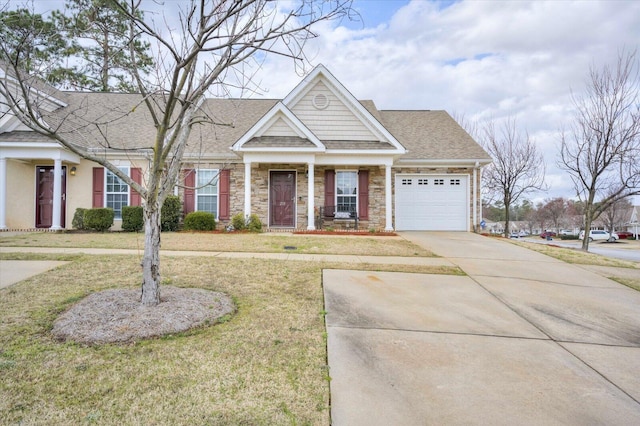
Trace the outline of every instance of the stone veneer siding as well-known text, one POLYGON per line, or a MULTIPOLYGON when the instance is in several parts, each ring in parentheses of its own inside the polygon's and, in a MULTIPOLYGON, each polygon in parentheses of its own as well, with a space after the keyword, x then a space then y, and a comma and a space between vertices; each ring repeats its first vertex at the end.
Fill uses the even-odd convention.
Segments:
MULTIPOLYGON (((251 169, 252 185, 251 199, 252 205, 252 214, 257 214, 261 221, 268 226, 269 220, 269 175, 271 171, 291 171, 296 173, 296 221, 295 228, 300 229, 307 229, 308 223, 308 178, 306 174, 307 167, 303 164, 259 164, 251 169)), ((324 205, 324 197, 325 185, 324 178, 326 170, 369 170, 369 220, 359 222, 359 229, 384 229, 385 223, 384 194, 384 168, 374 167, 347 167, 315 166, 315 182, 314 205, 317 210, 324 205)), ((244 165, 240 164, 231 170, 231 215, 244 210, 244 165)), ((354 227, 353 221, 337 221, 333 223, 325 223, 325 227, 330 226, 338 229, 354 227)))
MULTIPOLYGON (((252 213, 257 215, 266 227, 269 222, 269 171, 291 171, 296 173, 296 229, 307 229, 308 193, 308 178, 306 174, 306 164, 260 164, 252 166, 252 187, 251 191, 252 213)), ((314 204, 317 212, 320 207, 324 206, 324 195, 325 185, 324 178, 326 170, 369 170, 369 220, 359 222, 359 229, 364 230, 370 229, 383 230, 386 224, 385 217, 385 167, 316 166, 314 180, 315 191, 314 198, 314 204)), ((469 176, 469 204, 471 231, 479 225, 473 223, 473 168, 392 168, 392 216, 395 224, 395 180, 397 174, 465 174, 469 176)), ((244 212, 244 163, 224 164, 225 168, 230 170, 230 216, 244 212)), ((353 221, 324 221, 324 228, 329 227, 336 229, 354 228, 353 221)), ((197 165, 202 169, 220 169, 224 165, 211 163, 197 165)), ((477 203, 480 204, 480 175, 478 171, 476 184, 477 192, 477 203)), ((220 228, 229 224, 230 220, 218 221, 220 228)), ((182 200, 184 196, 184 189, 180 188, 179 194, 182 200)), ((186 164, 184 168, 196 168, 192 165, 186 164)), ((482 220, 478 215, 477 221, 482 220)))

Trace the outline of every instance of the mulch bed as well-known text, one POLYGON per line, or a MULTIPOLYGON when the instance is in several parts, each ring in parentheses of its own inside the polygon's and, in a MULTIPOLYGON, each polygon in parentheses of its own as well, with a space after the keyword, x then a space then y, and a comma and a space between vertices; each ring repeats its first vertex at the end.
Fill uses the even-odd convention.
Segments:
POLYGON ((236 308, 230 297, 222 293, 201 289, 161 286, 161 303, 154 307, 143 306, 140 302, 140 290, 112 289, 92 294, 77 303, 55 320, 52 332, 55 339, 62 341, 72 341, 84 344, 126 343, 185 331, 206 324, 214 324, 217 319, 235 312, 236 308))

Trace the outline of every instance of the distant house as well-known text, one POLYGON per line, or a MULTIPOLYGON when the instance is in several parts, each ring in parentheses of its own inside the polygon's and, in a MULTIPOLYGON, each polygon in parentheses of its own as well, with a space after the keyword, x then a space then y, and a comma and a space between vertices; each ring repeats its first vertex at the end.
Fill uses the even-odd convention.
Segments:
MULTIPOLYGON (((269 229, 315 229, 321 216, 324 226, 355 227, 354 217, 362 229, 472 231, 480 222, 480 170, 490 162, 490 157, 445 111, 411 110, 378 110, 372 101, 356 99, 324 66, 319 65, 283 99, 207 99, 200 111, 216 123, 194 126, 183 160, 180 182, 175 189, 183 204, 184 215, 197 210, 211 211, 224 226, 235 213, 256 214, 269 229)), ((29 130, 15 117, 5 111, 0 117, 0 229, 69 229, 76 208, 111 207, 116 213, 116 229, 120 226, 120 213, 123 206, 141 204, 140 196, 109 171, 98 164, 82 159, 55 141, 29 130)), ((80 111, 86 120, 95 119, 102 123, 100 128, 78 126, 67 136, 113 162, 137 182, 144 182, 149 165, 149 148, 153 144, 155 130, 138 94, 63 92, 50 89, 48 103, 41 107, 61 116, 70 111, 80 111), (108 137, 109 146, 95 143, 97 132, 108 137)))
POLYGON ((633 206, 630 211, 630 214, 628 218, 628 222, 626 224, 626 231, 632 233, 637 236, 640 232, 640 205, 638 206, 633 206))

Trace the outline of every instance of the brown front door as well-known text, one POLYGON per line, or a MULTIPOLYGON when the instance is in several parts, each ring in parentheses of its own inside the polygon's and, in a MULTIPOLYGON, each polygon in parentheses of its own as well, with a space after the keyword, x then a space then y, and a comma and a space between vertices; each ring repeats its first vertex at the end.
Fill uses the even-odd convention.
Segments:
POLYGON ((295 172, 279 171, 272 171, 270 175, 270 226, 279 227, 295 227, 295 172))
MULTIPOLYGON (((37 168, 36 207, 36 227, 41 228, 48 228, 52 226, 53 220, 53 197, 54 175, 54 166, 39 166, 37 168)), ((65 224, 65 216, 66 180, 66 167, 62 167, 62 181, 61 204, 61 219, 60 224, 63 228, 65 224)))

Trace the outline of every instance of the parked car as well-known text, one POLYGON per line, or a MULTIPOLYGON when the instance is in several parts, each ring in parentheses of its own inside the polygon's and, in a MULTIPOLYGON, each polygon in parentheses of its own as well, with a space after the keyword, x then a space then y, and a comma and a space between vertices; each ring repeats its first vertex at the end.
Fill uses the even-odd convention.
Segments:
MULTIPOLYGON (((599 240, 604 241, 614 241, 618 240, 618 234, 614 233, 610 235, 607 231, 601 230, 590 230, 588 236, 589 241, 599 240)), ((579 239, 584 239, 585 235, 585 231, 581 231, 579 235, 579 239)))
POLYGON ((550 237, 554 237, 558 235, 555 232, 551 231, 546 231, 542 233, 541 232, 540 237, 544 239, 550 237))
POLYGON ((523 230, 519 231, 512 231, 510 234, 510 238, 517 238, 526 237, 527 235, 527 233, 523 230))
POLYGON ((560 230, 560 235, 575 235, 573 231, 567 230, 560 230))
POLYGON ((616 235, 617 233, 619 239, 624 239, 633 238, 634 236, 635 235, 631 232, 624 231, 616 232, 616 235))

